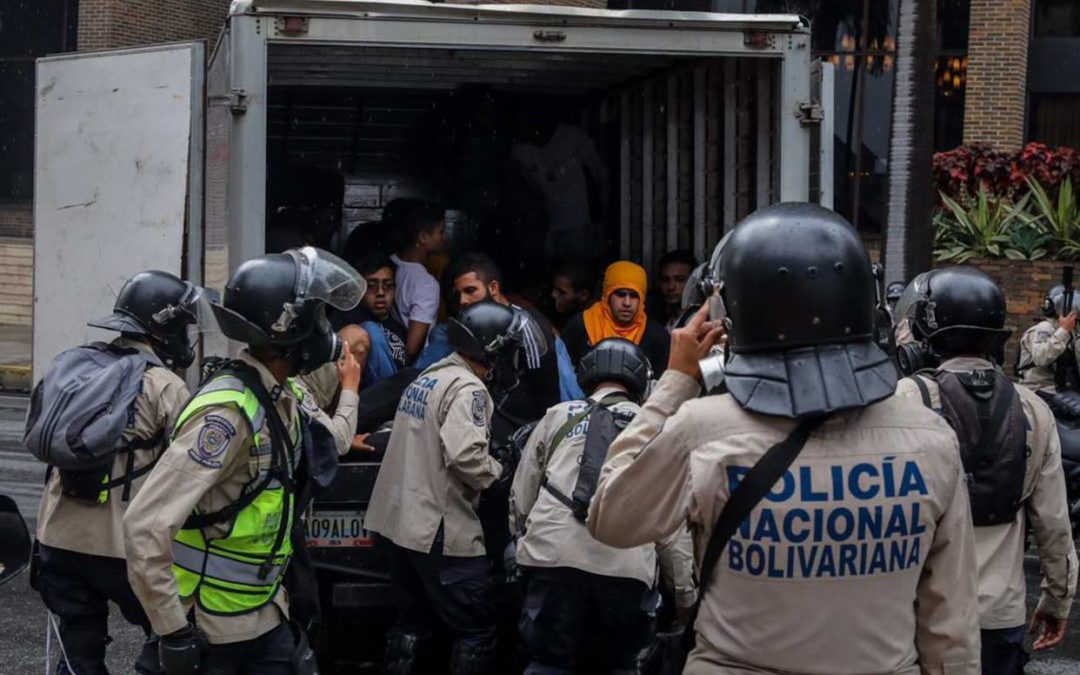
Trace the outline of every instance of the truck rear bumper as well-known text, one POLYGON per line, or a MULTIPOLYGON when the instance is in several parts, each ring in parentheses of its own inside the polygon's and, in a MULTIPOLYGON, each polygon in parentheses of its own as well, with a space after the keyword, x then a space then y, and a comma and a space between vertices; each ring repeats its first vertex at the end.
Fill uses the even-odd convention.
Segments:
POLYGON ((387 583, 367 582, 339 582, 333 584, 331 591, 332 606, 336 609, 379 608, 393 608, 395 604, 392 587, 387 583))

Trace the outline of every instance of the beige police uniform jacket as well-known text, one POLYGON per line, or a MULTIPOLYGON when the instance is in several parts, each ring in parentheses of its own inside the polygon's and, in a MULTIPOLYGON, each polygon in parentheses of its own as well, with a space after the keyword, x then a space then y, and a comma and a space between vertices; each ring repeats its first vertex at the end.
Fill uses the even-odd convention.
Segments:
MULTIPOLYGON (((979 584, 980 625, 984 629, 1018 628, 1026 623, 1026 587, 1023 563, 1026 524, 1030 519, 1043 572, 1042 596, 1038 607, 1058 618, 1067 618, 1075 595, 1077 582, 1077 556, 1072 538, 1058 436, 1055 421, 1049 408, 1037 395, 1023 387, 1016 386, 1029 425, 1027 443, 1030 453, 1027 462, 1023 488, 1024 508, 1020 509, 1011 524, 974 528, 979 584)), ((993 368, 992 364, 984 359, 956 358, 945 362, 940 368, 951 371, 973 371, 993 368)), ((916 384, 907 378, 898 386, 898 395, 922 400, 916 384)), ((940 410, 940 393, 936 383, 924 377, 934 410, 940 410)))
MULTIPOLYGON (((575 425, 557 446, 552 446, 556 435, 570 419, 584 410, 586 401, 573 401, 552 406, 530 436, 516 470, 510 494, 510 526, 512 532, 524 534, 518 539, 516 559, 520 565, 545 568, 568 567, 599 575, 639 580, 651 588, 657 581, 658 557, 664 560, 662 577, 672 590, 677 607, 691 607, 696 599, 696 588, 693 577, 692 543, 685 528, 676 536, 656 545, 646 545, 628 549, 615 548, 597 541, 567 507, 542 485, 545 479, 564 495, 571 496, 577 482, 589 424, 588 418, 575 425)), ((621 401, 610 407, 615 411, 636 415, 640 408, 635 402, 621 401)), ((590 398, 597 402, 621 391, 614 387, 598 389, 590 398)))
MULTIPOLYGON (((239 498, 244 487, 256 479, 260 470, 270 469, 271 458, 269 448, 255 448, 244 414, 232 405, 210 406, 196 413, 176 430, 176 435, 128 511, 124 520, 127 548, 129 579, 157 634, 166 635, 184 627, 194 601, 181 601, 171 568, 173 539, 185 520, 196 509, 204 513, 216 512, 239 498), (202 433, 211 424, 217 434, 202 433)), ((294 429, 301 408, 331 431, 340 454, 347 452, 355 429, 357 394, 351 391, 342 392, 335 416, 329 419, 307 393, 299 402, 288 387, 281 387, 266 367, 245 351, 239 359, 257 370, 265 387, 276 400, 276 409, 287 429, 294 429)), ((251 613, 237 616, 214 616, 195 606, 195 623, 214 645, 251 640, 275 628, 288 613, 287 593, 281 588, 272 603, 251 613)), ((233 524, 225 522, 203 528, 208 539, 225 537, 233 524)), ((269 425, 265 420, 259 434, 269 440, 269 425)))
MULTIPOLYGON (((955 435, 944 421, 915 402, 895 396, 868 407, 835 414, 812 435, 797 460, 731 539, 709 583, 702 586, 703 601, 696 625, 697 643, 685 673, 799 673, 832 675, 980 673, 973 531, 955 435)), ((668 370, 636 418, 611 447, 590 512, 588 527, 597 538, 613 546, 632 547, 669 536, 689 519, 700 557, 732 489, 768 449, 788 436, 796 422, 747 412, 728 395, 697 398, 699 383, 684 374, 668 370)))
POLYGON ((325 411, 332 411, 340 390, 340 380, 336 361, 321 366, 313 371, 302 375, 298 378, 300 382, 309 392, 318 406, 325 411))
POLYGON ((443 555, 453 557, 484 556, 485 550, 482 529, 476 510, 480 493, 501 476, 501 467, 488 451, 493 404, 483 383, 470 369, 463 358, 455 353, 429 367, 405 391, 398 406, 384 459, 378 474, 365 520, 365 528, 377 533, 404 548, 423 553, 430 552, 440 526, 444 525, 443 555))
POLYGON ((1019 369, 1022 384, 1035 391, 1056 392, 1056 381, 1053 363, 1068 350, 1071 342, 1074 356, 1080 361, 1080 340, 1071 339, 1071 335, 1053 320, 1045 319, 1023 333, 1020 343, 1019 369))
MULTIPOLYGON (((62 496, 59 471, 51 470, 38 510, 37 539, 44 545, 75 552, 114 558, 125 558, 125 552, 122 520, 131 500, 137 494, 146 477, 141 475, 132 481, 128 502, 123 499, 124 486, 118 486, 111 491, 107 503, 101 505, 62 496)), ((186 385, 180 377, 165 367, 152 367, 143 374, 141 393, 135 398, 133 422, 123 434, 124 441, 146 440, 163 431, 162 441, 156 447, 129 451, 134 455, 133 469, 137 471, 157 460, 165 448, 173 425, 189 395, 186 385)), ((129 452, 116 455, 111 472, 111 479, 122 478, 127 472, 129 452)), ((154 354, 150 345, 119 337, 111 344, 124 349, 135 349, 148 354, 154 354)))

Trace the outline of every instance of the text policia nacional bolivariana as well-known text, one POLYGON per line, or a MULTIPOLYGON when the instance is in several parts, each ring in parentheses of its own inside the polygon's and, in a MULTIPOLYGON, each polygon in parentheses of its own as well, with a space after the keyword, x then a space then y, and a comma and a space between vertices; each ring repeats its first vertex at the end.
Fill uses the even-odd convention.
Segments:
MULTIPOLYGON (((888 456, 880 464, 865 462, 852 465, 806 466, 788 470, 761 504, 742 524, 725 551, 729 571, 752 576, 783 579, 861 577, 893 573, 920 566, 927 543, 923 541, 927 528, 921 519, 933 516, 922 512, 928 505, 928 489, 918 466, 914 461, 896 462, 888 456)), ((729 489, 733 492, 750 469, 746 467, 728 466, 729 489)))

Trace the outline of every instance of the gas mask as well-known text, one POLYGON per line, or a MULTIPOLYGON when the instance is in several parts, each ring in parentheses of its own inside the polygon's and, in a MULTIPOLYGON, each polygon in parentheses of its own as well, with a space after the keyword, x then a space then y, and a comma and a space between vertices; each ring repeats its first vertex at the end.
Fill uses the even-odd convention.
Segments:
POLYGON ((185 369, 192 364, 195 358, 195 351, 189 334, 185 332, 159 337, 155 337, 152 346, 154 352, 166 367, 173 369, 185 369))
POLYGON ((495 398, 505 397, 520 384, 520 362, 521 348, 520 341, 514 338, 509 338, 514 342, 513 346, 506 346, 497 354, 489 370, 484 379, 485 385, 495 398))
POLYGON ((209 309, 208 301, 213 294, 200 287, 188 283, 189 289, 175 305, 170 305, 156 312, 152 317, 152 349, 166 367, 174 369, 185 369, 192 364, 195 358, 194 344, 197 336, 213 327, 213 314, 209 309))
POLYGON ((299 371, 303 373, 310 372, 327 363, 337 362, 344 354, 344 343, 341 339, 333 330, 325 314, 325 304, 319 301, 313 310, 309 310, 312 314, 312 329, 291 351, 292 360, 299 371))
POLYGON ((920 342, 907 342, 896 346, 896 356, 897 366, 902 376, 909 377, 922 370, 930 368, 937 368, 940 364, 940 359, 930 350, 928 346, 920 342))

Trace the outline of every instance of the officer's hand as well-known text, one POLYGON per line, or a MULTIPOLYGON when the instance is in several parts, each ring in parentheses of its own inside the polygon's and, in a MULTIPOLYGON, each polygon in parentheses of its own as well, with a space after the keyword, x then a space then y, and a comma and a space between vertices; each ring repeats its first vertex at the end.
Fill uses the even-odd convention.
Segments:
POLYGON ((1032 649, 1036 651, 1053 648, 1062 642, 1066 634, 1067 620, 1057 618, 1042 611, 1036 611, 1031 622, 1030 632, 1038 634, 1032 649))
POLYGON ((361 365, 353 354, 348 345, 346 345, 341 360, 338 361, 337 366, 341 387, 343 391, 349 391, 358 392, 361 375, 361 365))
POLYGON ((699 361, 707 356, 711 348, 721 341, 724 334, 723 326, 708 322, 709 306, 706 302, 691 318, 685 326, 672 332, 668 368, 688 375, 696 379, 700 377, 699 361))
POLYGON ((1065 316, 1059 317, 1059 326, 1067 332, 1071 333, 1075 331, 1077 320, 1077 315, 1076 311, 1072 311, 1069 315, 1065 316))
POLYGON ((377 449, 367 443, 368 433, 354 435, 350 448, 351 451, 364 452, 373 452, 377 449))
POLYGON ((194 626, 189 623, 183 629, 161 637, 159 644, 159 658, 161 666, 166 675, 193 675, 200 672, 207 645, 205 638, 194 626))

